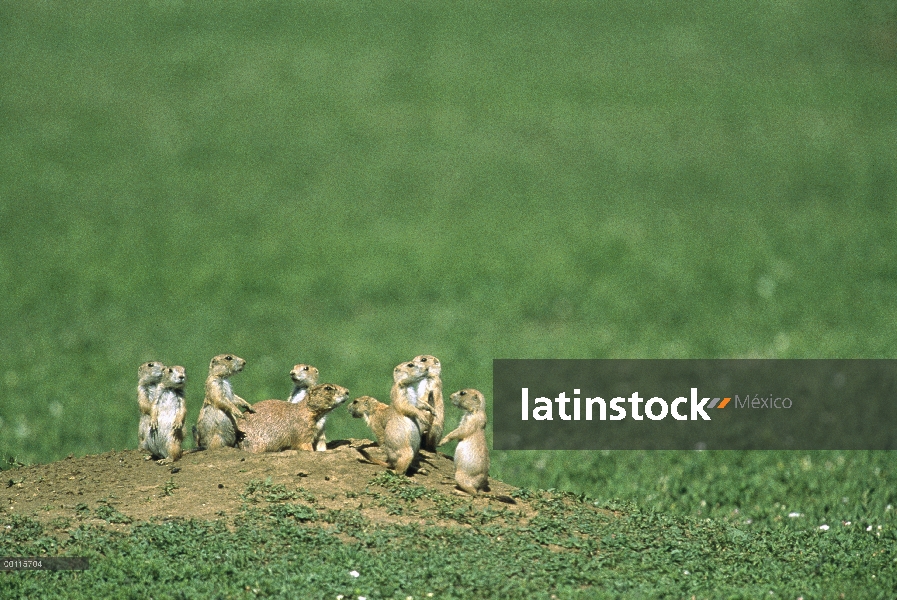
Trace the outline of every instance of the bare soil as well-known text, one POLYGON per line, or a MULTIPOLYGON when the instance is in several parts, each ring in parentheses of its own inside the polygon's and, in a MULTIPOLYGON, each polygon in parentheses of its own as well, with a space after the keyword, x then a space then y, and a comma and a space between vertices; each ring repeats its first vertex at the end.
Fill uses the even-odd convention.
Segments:
MULTIPOLYGON (((144 453, 136 450, 114 451, 78 458, 71 456, 54 463, 22 467, 0 473, 0 514, 29 516, 46 523, 59 519, 125 529, 133 522, 190 518, 213 520, 235 517, 250 502, 258 502, 258 498, 246 494, 253 482, 276 486, 301 498, 312 498, 316 509, 355 509, 373 523, 408 523, 408 517, 392 515, 362 494, 385 468, 366 461, 358 449, 363 448, 374 458, 385 459, 382 451, 367 440, 331 441, 326 452, 291 451, 257 454, 230 448, 189 453, 173 464, 162 465, 146 458, 144 453)), ((451 458, 441 453, 421 452, 420 470, 411 477, 411 483, 445 494, 454 494, 453 465, 451 458)), ((476 505, 512 508, 521 511, 521 517, 530 511, 523 501, 512 507, 492 497, 467 497, 476 505)), ((490 480, 493 495, 510 495, 515 488, 495 480, 490 480)), ((417 502, 426 503, 428 498, 420 498, 417 502)))

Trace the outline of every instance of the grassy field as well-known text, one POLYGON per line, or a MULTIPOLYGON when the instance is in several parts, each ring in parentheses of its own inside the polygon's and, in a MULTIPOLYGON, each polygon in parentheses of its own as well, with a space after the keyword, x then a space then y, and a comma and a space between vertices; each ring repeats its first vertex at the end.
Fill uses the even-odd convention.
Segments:
MULTIPOLYGON (((196 5, 174 1, 71 4, 0 2, 0 380, 0 457, 24 464, 136 446, 136 365, 151 359, 187 367, 189 419, 198 413, 208 359, 229 351, 249 361, 233 388, 250 401, 286 396, 294 362, 314 363, 326 379, 385 400, 394 364, 426 351, 443 359, 446 387, 491 389, 492 358, 892 357, 897 337, 897 11, 888 1, 631 3, 227 2, 196 5)), ((824 557, 868 556, 850 572, 820 559, 825 587, 811 587, 812 571, 794 570, 791 591, 893 590, 868 578, 895 557, 893 504, 897 481, 891 453, 495 453, 492 475, 518 486, 584 493, 604 504, 617 501, 690 532, 706 517, 756 532, 769 543, 744 555, 782 562, 810 534, 824 557), (825 538, 817 527, 848 522, 854 528, 825 538)), ((328 425, 328 438, 367 436, 364 425, 338 410, 328 425)), ((755 596, 718 570, 705 587, 755 596)), ((250 563, 240 557, 227 568, 238 571, 250 563)))
MULTIPOLYGON (((518 497, 533 503, 540 514, 524 525, 505 509, 471 509, 463 499, 442 500, 436 510, 453 524, 433 527, 413 506, 428 491, 384 473, 358 493, 359 501, 377 502, 396 515, 406 515, 410 524, 375 528, 355 511, 316 511, 313 499, 290 502, 287 489, 245 490, 268 498, 248 506, 232 525, 192 520, 135 524, 128 535, 67 523, 42 524, 25 518, 4 519, 3 551, 21 556, 61 554, 88 558, 91 568, 82 572, 21 572, 0 578, 4 597, 64 596, 77 598, 116 595, 125 590, 133 597, 165 596, 183 598, 227 597, 394 598, 768 598, 889 598, 897 584, 893 562, 894 533, 891 525, 885 532, 835 524, 831 530, 751 530, 718 520, 681 518, 628 505, 614 505, 624 516, 615 517, 596 511, 588 499, 520 490, 518 497), (56 536, 67 527, 72 535, 61 542, 56 536)), ((113 510, 105 518, 114 523, 122 520, 113 510)))

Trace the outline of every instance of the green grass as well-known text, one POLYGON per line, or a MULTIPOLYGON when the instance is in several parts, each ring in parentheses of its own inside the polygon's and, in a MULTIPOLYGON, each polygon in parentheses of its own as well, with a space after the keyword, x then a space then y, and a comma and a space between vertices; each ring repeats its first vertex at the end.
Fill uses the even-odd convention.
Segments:
POLYGON ((894 510, 897 505, 897 476, 891 452, 869 451, 816 451, 812 452, 738 451, 628 451, 568 452, 542 452, 500 453, 496 461, 511 479, 527 486, 576 490, 606 502, 616 499, 636 499, 641 508, 699 518, 713 518, 741 525, 773 529, 788 527, 806 529, 821 525, 847 522, 875 527, 897 521, 894 510), (801 517, 789 518, 790 513, 800 513, 801 517))
MULTIPOLYGON (((509 12, 463 4, 447 11, 438 6, 222 4, 215 10, 172 5, 85 5, 66 18, 36 5, 2 4, 4 65, 0 69, 0 219, 4 224, 0 257, 4 334, 0 340, 0 449, 27 462, 135 445, 135 365, 154 359, 188 367, 188 409, 196 416, 209 357, 231 351, 249 360, 233 386, 250 401, 287 396, 289 367, 300 360, 320 367, 323 378, 385 398, 393 365, 423 351, 441 356, 447 386, 490 388, 492 357, 890 357, 895 340, 895 193, 897 178, 894 57, 875 40, 897 18, 885 4, 828 7, 794 4, 792 12, 744 12, 738 5, 678 11, 539 4, 509 12)), ((364 426, 341 413, 334 416, 334 430, 363 436, 364 426)))
MULTIPOLYGON (((476 508, 467 500, 441 495, 440 517, 454 522, 451 527, 436 527, 414 514, 415 525, 376 527, 354 511, 317 511, 313 504, 284 502, 293 498, 267 498, 263 505, 244 509, 229 528, 224 522, 179 521, 138 524, 126 535, 83 525, 45 525, 19 516, 0 520, 5 530, 1 548, 7 555, 80 556, 90 559, 90 568, 82 572, 19 572, 0 578, 4 597, 109 595, 126 588, 134 598, 162 594, 177 597, 315 597, 424 598, 508 597, 567 598, 720 597, 736 598, 787 597, 886 597, 894 591, 895 529, 866 531, 865 527, 834 525, 830 530, 787 528, 777 531, 734 525, 723 520, 676 517, 621 504, 609 505, 623 514, 614 517, 586 497, 520 490, 517 496, 531 501, 540 514, 522 525, 512 509, 476 508), (69 535, 57 539, 61 529, 69 535)), ((409 508, 419 496, 411 492, 420 488, 392 477, 376 477, 361 494, 363 500, 409 508)), ((267 486, 256 481, 248 495, 267 486)))
MULTIPOLYGON (((292 363, 314 363, 326 379, 385 400, 393 365, 424 351, 442 358, 446 387, 491 389, 492 358, 892 357, 897 337, 897 152, 896 12, 890 2, 866 0, 822 4, 799 0, 787 3, 451 3, 80 3, 62 10, 52 4, 0 2, 0 315, 0 456, 28 463, 136 446, 135 372, 141 362, 152 359, 187 367, 189 419, 198 413, 209 358, 230 351, 249 361, 233 387, 250 401, 287 396, 292 363)), ((617 453, 496 454, 492 474, 520 486, 550 487, 630 502, 659 519, 724 519, 736 507, 777 534, 768 554, 783 565, 796 527, 821 548, 847 548, 838 536, 808 533, 825 519, 862 520, 892 528, 894 476, 890 453, 617 453), (791 507, 806 517, 773 521, 791 507)), ((369 436, 362 423, 337 410, 327 437, 369 436)), ((222 567, 237 571, 250 562, 248 556, 222 567)), ((714 570, 718 587, 730 577, 714 570)))

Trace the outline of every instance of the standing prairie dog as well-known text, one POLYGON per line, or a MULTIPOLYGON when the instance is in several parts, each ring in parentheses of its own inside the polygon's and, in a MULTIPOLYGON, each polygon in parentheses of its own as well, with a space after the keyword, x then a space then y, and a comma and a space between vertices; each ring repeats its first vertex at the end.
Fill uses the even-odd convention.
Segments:
POLYGON ((361 396, 347 406, 351 415, 356 418, 363 418, 374 434, 380 447, 385 451, 387 463, 372 458, 366 452, 359 450, 369 462, 388 467, 398 474, 406 474, 419 450, 421 441, 419 429, 412 419, 401 414, 392 407, 381 402, 370 396, 361 396))
POLYGON ((253 452, 276 452, 289 449, 312 451, 318 448, 318 442, 323 435, 326 417, 332 410, 348 398, 348 389, 334 384, 321 384, 311 387, 305 400, 296 404, 279 400, 266 400, 255 404, 253 414, 246 415, 237 423, 237 427, 242 436, 240 448, 253 452))
POLYGON ((490 463, 488 448, 485 435, 485 428, 487 421, 484 395, 476 389, 464 389, 454 393, 449 397, 452 404, 466 411, 456 429, 445 435, 439 444, 441 446, 452 440, 459 440, 454 454, 455 480, 459 489, 468 494, 476 496, 480 491, 489 491, 488 474, 490 463))
POLYGON ((410 361, 426 369, 426 377, 417 385, 417 394, 418 404, 424 404, 430 407, 433 415, 429 428, 422 440, 422 448, 431 452, 435 452, 443 433, 444 425, 444 407, 441 374, 441 365, 439 359, 431 355, 420 355, 410 361))
POLYGON ((197 423, 194 429, 194 436, 197 447, 202 450, 223 447, 234 447, 236 443, 235 421, 244 417, 239 408, 246 408, 249 413, 253 412, 252 406, 242 398, 233 393, 229 378, 243 369, 246 363, 244 359, 231 354, 222 354, 214 357, 210 363, 209 374, 206 380, 204 402, 199 414, 197 423))
POLYGON ((185 368, 181 366, 174 366, 165 368, 165 373, 160 385, 160 393, 153 407, 152 419, 157 425, 151 429, 147 441, 147 448, 155 458, 161 458, 160 464, 165 464, 178 460, 182 455, 183 428, 187 411, 184 396, 184 387, 186 380, 185 368))
POLYGON ((157 361, 152 361, 142 364, 138 369, 138 377, 137 396, 140 418, 138 431, 139 445, 139 450, 150 451, 147 442, 151 430, 158 426, 157 421, 153 421, 152 412, 160 392, 160 384, 164 376, 165 366, 157 361))
POLYGON ((414 362, 400 364, 395 367, 393 375, 394 381, 390 395, 392 408, 404 416, 409 417, 417 426, 422 435, 426 434, 433 419, 433 409, 425 402, 421 402, 420 396, 426 388, 427 367, 414 362))
POLYGON ((318 369, 310 365, 302 364, 298 364, 293 367, 290 373, 291 378, 294 383, 294 388, 287 400, 292 403, 298 403, 305 399, 309 388, 317 384, 319 375, 318 369))

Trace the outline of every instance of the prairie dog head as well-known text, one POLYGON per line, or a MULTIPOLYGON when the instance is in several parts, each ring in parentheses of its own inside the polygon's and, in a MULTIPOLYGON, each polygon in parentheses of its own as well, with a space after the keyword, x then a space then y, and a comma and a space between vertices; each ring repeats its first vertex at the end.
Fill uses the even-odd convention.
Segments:
POLYGON ((305 401, 308 408, 317 413, 328 412, 348 399, 349 395, 349 390, 341 386, 334 384, 326 383, 312 386, 309 390, 309 394, 305 401))
POLYGON ((409 362, 400 364, 395 367, 393 375, 395 383, 401 385, 410 385, 426 377, 427 373, 427 367, 414 362, 409 362))
POLYGON ((308 387, 314 386, 318 383, 319 373, 318 369, 313 366, 304 364, 296 364, 291 371, 290 374, 292 381, 297 385, 304 385, 308 387))
POLYGON ((152 385, 160 382, 164 376, 165 366, 161 363, 157 361, 151 361, 143 364, 138 368, 138 374, 139 380, 138 385, 152 385))
POLYGON ((418 355, 410 362, 412 362, 426 369, 427 376, 434 377, 439 376, 441 372, 441 365, 439 359, 431 355, 418 355))
POLYGON ((174 366, 165 368, 164 377, 162 383, 164 388, 171 389, 181 389, 185 386, 186 378, 185 368, 181 366, 174 366))
POLYGON ((354 418, 360 418, 372 414, 380 406, 386 406, 371 396, 361 396, 352 401, 347 407, 347 409, 354 418))
POLYGON ((241 371, 246 364, 245 360, 232 354, 222 354, 213 357, 210 363, 209 375, 222 378, 227 378, 241 371))
POLYGON ((455 392, 449 397, 453 405, 470 413, 481 411, 485 411, 485 399, 482 393, 475 389, 466 389, 455 392))

